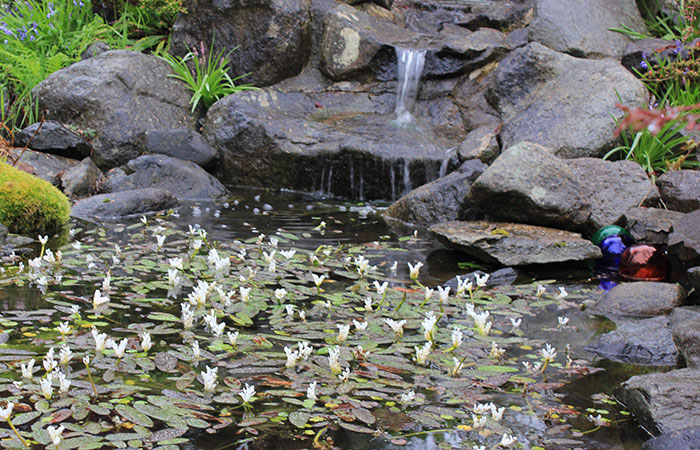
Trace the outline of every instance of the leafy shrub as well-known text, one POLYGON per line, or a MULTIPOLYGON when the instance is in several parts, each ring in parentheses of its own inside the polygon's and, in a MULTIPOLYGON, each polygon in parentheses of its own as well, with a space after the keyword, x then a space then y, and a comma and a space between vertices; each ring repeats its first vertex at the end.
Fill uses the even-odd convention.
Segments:
POLYGON ((201 101, 207 109, 215 102, 225 96, 243 90, 258 89, 249 84, 238 85, 234 84, 246 74, 232 79, 227 73, 229 61, 228 54, 223 56, 223 50, 213 55, 213 41, 207 55, 203 46, 200 51, 189 52, 183 58, 164 52, 159 56, 169 63, 175 73, 171 77, 184 81, 193 93, 190 103, 194 112, 201 101), (194 66, 190 70, 190 64, 194 66))
MULTIPOLYGON (((118 22, 126 24, 130 37, 141 37, 149 35, 168 35, 179 13, 186 13, 182 0, 128 0, 122 2, 120 7, 121 15, 118 22)), ((115 28, 121 28, 117 24, 115 28)))
POLYGON ((70 210, 70 203, 67 197, 56 188, 46 181, 21 171, 4 163, 0 163, 0 220, 11 232, 27 234, 41 232, 54 233, 69 220, 70 210))

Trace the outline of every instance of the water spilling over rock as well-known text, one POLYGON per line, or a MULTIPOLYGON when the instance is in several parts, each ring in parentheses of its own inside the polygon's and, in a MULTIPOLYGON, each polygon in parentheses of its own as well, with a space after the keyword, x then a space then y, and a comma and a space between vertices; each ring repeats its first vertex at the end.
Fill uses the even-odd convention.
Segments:
POLYGON ((415 50, 397 47, 396 52, 398 64, 397 81, 397 92, 395 112, 397 117, 396 121, 400 123, 412 122, 411 109, 416 102, 425 61, 426 50, 415 50))

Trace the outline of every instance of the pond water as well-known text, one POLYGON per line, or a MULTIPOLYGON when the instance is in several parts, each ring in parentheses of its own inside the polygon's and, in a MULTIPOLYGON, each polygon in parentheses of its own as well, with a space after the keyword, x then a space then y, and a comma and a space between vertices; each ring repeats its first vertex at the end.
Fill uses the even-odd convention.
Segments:
MULTIPOLYGON (((580 310, 597 292, 597 286, 586 279, 546 280, 541 272, 514 286, 475 283, 456 294, 455 275, 469 272, 476 262, 444 249, 422 233, 402 235, 386 226, 376 206, 342 203, 292 193, 250 192, 215 204, 187 204, 171 214, 100 226, 73 223, 74 232, 47 244, 52 251, 42 261, 6 260, 1 278, 0 390, 5 399, 17 405, 11 419, 28 446, 51 449, 48 425, 65 427, 59 448, 260 449, 270 448, 419 449, 518 447, 523 448, 639 448, 645 437, 634 420, 610 397, 616 384, 645 369, 598 361, 582 349, 611 325, 580 310), (48 377, 44 366, 54 359, 44 357, 51 347, 59 371, 48 377), (94 335, 116 341, 98 352, 94 335), (35 360, 34 371, 23 377, 21 365, 35 360), (413 280, 407 265, 425 264, 413 280), (149 333, 153 347, 143 351, 143 332, 149 333), (246 403, 241 393, 250 385, 256 390, 246 403), (442 300, 437 287, 454 284, 442 300), (62 345, 73 355, 59 362, 62 345), (61 378, 71 380, 61 393, 61 378), (435 290, 426 301, 426 287, 435 290)), ((22 448, 22 444, 7 427, 0 446, 22 448)))

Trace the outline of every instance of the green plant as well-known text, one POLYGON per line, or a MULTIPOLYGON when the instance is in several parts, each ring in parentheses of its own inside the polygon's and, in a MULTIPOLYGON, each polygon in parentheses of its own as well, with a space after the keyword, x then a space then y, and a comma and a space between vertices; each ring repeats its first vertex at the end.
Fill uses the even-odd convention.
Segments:
POLYGON ((633 39, 642 39, 654 37, 675 41, 689 42, 700 37, 700 0, 679 0, 679 14, 666 15, 659 7, 659 12, 650 20, 645 20, 649 34, 642 33, 638 32, 623 24, 620 28, 611 28, 612 31, 616 31, 627 35, 633 39))
POLYGON ((213 40, 207 55, 203 46, 199 52, 195 51, 187 53, 184 57, 173 56, 167 52, 162 52, 160 57, 169 63, 175 73, 171 77, 184 81, 193 93, 190 103, 194 112, 201 101, 207 109, 215 102, 225 96, 243 90, 258 89, 249 84, 238 85, 234 83, 246 75, 231 78, 227 73, 229 61, 228 56, 233 50, 224 56, 223 50, 216 54, 213 53, 213 40), (194 66, 192 71, 190 65, 194 66))
POLYGON ((681 119, 674 119, 663 124, 661 128, 657 130, 650 127, 645 127, 634 133, 626 130, 619 133, 623 144, 611 150, 602 158, 607 159, 619 154, 626 160, 633 160, 640 164, 645 171, 651 176, 670 169, 679 169, 683 167, 700 167, 700 162, 688 160, 688 157, 695 154, 698 145, 689 135, 681 133, 688 124, 681 119))
POLYGON ((47 232, 54 233, 69 220, 70 210, 70 203, 67 197, 56 188, 46 181, 19 170, 4 163, 0 163, 0 220, 11 232, 27 234, 39 232, 47 232))
POLYGON ((119 8, 122 12, 117 22, 125 24, 131 37, 138 37, 152 35, 168 35, 178 15, 186 12, 181 0, 127 0, 122 2, 119 8))

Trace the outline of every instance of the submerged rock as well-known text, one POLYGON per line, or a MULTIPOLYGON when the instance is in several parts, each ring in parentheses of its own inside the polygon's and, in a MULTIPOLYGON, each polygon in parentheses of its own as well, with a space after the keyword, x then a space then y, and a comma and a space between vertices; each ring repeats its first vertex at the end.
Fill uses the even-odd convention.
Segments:
POLYGON ((615 106, 618 102, 633 107, 646 107, 647 92, 641 81, 612 59, 596 60, 578 59, 549 49, 537 43, 532 43, 527 46, 516 49, 500 61, 487 94, 488 101, 497 108, 503 121, 501 137, 504 149, 523 141, 527 141, 551 147, 556 155, 566 158, 576 158, 588 156, 601 156, 616 145, 618 139, 614 136, 615 120, 623 118, 623 112, 615 106))
POLYGON ((488 167, 478 160, 466 161, 458 170, 443 177, 412 190, 390 206, 385 212, 385 216, 400 220, 408 224, 426 227, 438 223, 453 220, 467 220, 479 218, 480 213, 469 206, 465 199, 473 181, 488 167))
POLYGON ((667 314, 676 307, 682 304, 686 297, 684 289, 678 284, 655 282, 633 282, 629 283, 622 283, 614 287, 602 296, 595 306, 595 312, 614 317, 625 316, 653 316, 667 314))
POLYGON ((589 241, 581 238, 579 234, 548 228, 526 225, 480 221, 472 222, 463 222, 454 221, 433 225, 429 230, 448 246, 465 252, 481 260, 506 266, 514 266, 572 261, 583 261, 601 256, 600 249, 589 241))
POLYGON ((163 189, 146 188, 96 195, 76 202, 73 206, 71 212, 72 217, 88 221, 101 221, 118 220, 130 216, 170 209, 178 206, 179 202, 173 194, 163 189))
POLYGON ((626 228, 634 239, 639 242, 656 245, 666 245, 668 241, 668 237, 673 228, 673 224, 683 216, 683 213, 657 208, 631 208, 625 212, 620 221, 620 225, 626 228))
POLYGON ((154 56, 123 50, 106 52, 74 64, 51 74, 33 89, 32 96, 38 100, 40 110, 45 112, 48 119, 94 131, 92 159, 101 169, 106 170, 123 164, 142 153, 144 134, 149 130, 194 127, 195 117, 190 111, 190 93, 185 84, 168 76, 172 74, 170 66, 164 61, 154 56))
POLYGON ((618 324, 618 328, 601 336, 599 340, 593 345, 586 347, 587 351, 595 353, 607 359, 627 364, 635 364, 653 366, 677 366, 679 354, 673 340, 673 335, 668 327, 670 322, 668 317, 661 316, 648 319, 624 321, 618 324))
POLYGON ((16 135, 14 144, 18 147, 22 147, 27 146, 31 149, 74 159, 81 159, 90 155, 92 147, 90 143, 81 135, 67 128, 61 123, 53 121, 45 121, 42 123, 36 123, 25 128, 16 135))
POLYGON ((215 178, 197 165, 189 161, 185 161, 165 155, 143 155, 131 161, 121 168, 112 169, 106 175, 100 191, 105 193, 147 188, 153 188, 166 190, 182 200, 214 199, 228 194, 228 190, 215 178))
POLYGON ((669 433, 691 427, 700 427, 700 407, 697 400, 700 396, 700 370, 686 368, 663 373, 656 373, 634 376, 622 384, 616 395, 625 406, 633 413, 644 428, 655 434, 669 433))
POLYGON ((666 206, 671 210, 683 212, 691 212, 700 209, 700 171, 696 170, 670 170, 658 177, 656 183, 659 189, 660 196, 666 206))
POLYGON ((593 232, 602 226, 617 222, 628 209, 657 197, 656 188, 637 163, 630 161, 607 161, 595 158, 562 159, 552 154, 547 148, 531 143, 524 142, 505 150, 473 184, 469 196, 473 204, 488 214, 505 219, 572 230, 593 232))
POLYGON ((535 17, 529 28, 529 40, 541 43, 554 50, 580 57, 610 57, 619 59, 626 46, 632 40, 626 35, 610 29, 625 26, 639 33, 647 33, 645 25, 634 0, 617 0, 613 2, 606 0, 537 0, 535 17))

